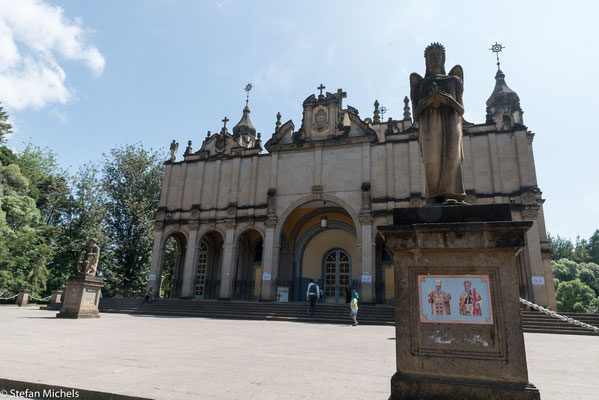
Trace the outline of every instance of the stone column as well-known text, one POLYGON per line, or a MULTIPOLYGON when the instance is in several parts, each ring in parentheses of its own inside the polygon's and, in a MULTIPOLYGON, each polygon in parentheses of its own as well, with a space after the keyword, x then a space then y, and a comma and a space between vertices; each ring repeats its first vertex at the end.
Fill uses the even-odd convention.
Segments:
POLYGON ((233 242, 234 240, 235 222, 228 222, 224 240, 224 246, 221 276, 221 280, 219 292, 219 299, 230 299, 232 296, 232 287, 234 276, 234 259, 235 247, 233 242))
POLYGON ((197 249, 197 235, 199 226, 199 222, 194 221, 189 224, 190 230, 184 262, 182 270, 182 284, 180 298, 194 298, 194 292, 195 264, 197 249))
POLYGON ((361 293, 359 293, 361 302, 366 303, 373 303, 375 299, 374 294, 375 277, 374 274, 374 259, 372 233, 372 216, 368 214, 363 214, 360 216, 361 228, 361 268, 362 266, 360 279, 361 283, 361 293), (370 282, 366 282, 362 281, 362 276, 370 277, 370 282))
POLYGON ((266 230, 263 245, 262 273, 261 294, 260 300, 274 301, 276 294, 276 281, 278 270, 274 262, 274 228, 276 224, 276 218, 272 218, 266 221, 266 230), (266 281, 263 278, 265 273, 270 275, 270 280, 266 281))
POLYGON ((163 224, 159 222, 155 222, 155 231, 153 248, 152 252, 150 272, 147 285, 148 289, 152 288, 155 298, 158 298, 160 294, 161 274, 161 267, 163 255, 162 243, 163 231, 163 224))

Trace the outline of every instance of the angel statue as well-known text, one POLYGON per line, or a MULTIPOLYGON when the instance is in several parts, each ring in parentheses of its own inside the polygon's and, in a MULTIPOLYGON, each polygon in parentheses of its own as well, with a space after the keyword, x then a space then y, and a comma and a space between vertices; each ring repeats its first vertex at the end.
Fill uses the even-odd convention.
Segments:
POLYGON ((419 145, 424 168, 426 184, 426 204, 443 204, 462 203, 466 196, 463 186, 462 175, 463 148, 462 141, 462 117, 464 110, 462 97, 463 93, 463 70, 461 66, 457 65, 452 68, 448 76, 445 71, 445 49, 440 43, 433 43, 425 49, 426 71, 424 79, 417 73, 410 74, 411 98, 414 110, 414 121, 418 122, 419 136, 419 145))
POLYGON ((80 262, 79 267, 80 272, 85 274, 96 275, 100 252, 99 248, 95 239, 90 239, 89 247, 88 251, 84 260, 80 262))
POLYGON ((174 140, 173 140, 170 146, 170 161, 173 162, 175 161, 175 153, 177 152, 179 144, 174 140))

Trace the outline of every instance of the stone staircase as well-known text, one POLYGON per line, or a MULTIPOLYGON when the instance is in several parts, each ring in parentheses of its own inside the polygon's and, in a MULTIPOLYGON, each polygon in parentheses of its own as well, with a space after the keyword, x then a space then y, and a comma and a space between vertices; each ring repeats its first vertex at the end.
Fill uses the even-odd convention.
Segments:
MULTIPOLYGON (((245 319, 350 324, 349 306, 345 304, 318 303, 315 315, 311 317, 307 312, 307 303, 281 303, 238 301, 198 301, 171 299, 159 299, 150 304, 142 304, 141 299, 101 298, 99 308, 102 313, 119 313, 195 317, 230 319, 245 319)), ((559 334, 598 335, 591 330, 569 324, 564 321, 551 317, 537 311, 522 310, 522 324, 524 332, 559 334)), ((394 307, 390 305, 382 305, 360 304, 358 318, 359 323, 365 325, 394 325, 394 307)), ((581 314, 565 313, 570 317, 595 326, 599 326, 599 314, 581 314)))
MULTIPOLYGON (((155 315, 234 319, 272 320, 283 321, 351 324, 352 320, 349 316, 349 304, 344 304, 317 303, 316 312, 313 317, 307 311, 307 303, 285 303, 234 301, 196 301, 172 299, 159 299, 150 304, 142 304, 141 299, 129 299, 101 298, 99 306, 100 312, 112 313, 146 314, 155 315)), ((359 324, 370 325, 394 325, 394 307, 390 305, 378 305, 360 304, 358 318, 359 324)))
MULTIPOLYGON (((589 329, 570 324, 566 322, 537 311, 522 310, 522 323, 524 332, 537 333, 565 334, 584 335, 599 335, 589 329)), ((599 314, 567 313, 560 313, 563 315, 594 326, 599 327, 599 314)))

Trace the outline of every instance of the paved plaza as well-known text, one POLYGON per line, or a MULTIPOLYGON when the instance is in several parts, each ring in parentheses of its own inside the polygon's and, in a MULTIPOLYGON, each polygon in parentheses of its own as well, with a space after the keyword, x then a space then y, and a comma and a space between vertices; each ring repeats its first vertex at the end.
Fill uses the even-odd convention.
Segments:
MULTIPOLYGON (((42 311, 34 307, 19 308, 0 305, 2 339, 0 343, 0 378, 56 385, 156 399, 388 399, 390 392, 390 379, 395 371, 394 327, 381 326, 357 326, 345 325, 146 316, 103 314, 100 319, 88 320, 55 319, 56 312, 42 311)), ((599 397, 599 337, 566 335, 525 334, 530 381, 540 389, 543 400, 591 400, 599 397)))

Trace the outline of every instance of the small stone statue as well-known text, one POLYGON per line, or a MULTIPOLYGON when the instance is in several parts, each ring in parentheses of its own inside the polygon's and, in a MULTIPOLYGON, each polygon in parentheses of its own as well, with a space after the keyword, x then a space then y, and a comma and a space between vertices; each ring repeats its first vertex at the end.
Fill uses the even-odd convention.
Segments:
POLYGON ((88 252, 84 260, 80 261, 79 268, 80 272, 83 273, 95 276, 96 274, 99 258, 100 252, 99 248, 95 239, 90 239, 88 252))
POLYGON ((173 162, 175 161, 175 153, 177 152, 179 144, 174 140, 173 140, 170 146, 170 161, 173 162))
POLYGON ((185 151, 185 155, 193 154, 192 153, 192 142, 190 139, 188 142, 188 145, 185 151))
POLYGON ((434 43, 426 48, 424 55, 426 62, 426 73, 424 79, 417 73, 410 74, 411 97, 413 108, 413 118, 419 125, 419 142, 426 180, 426 204, 440 203, 445 204, 462 203, 466 196, 463 186, 462 173, 463 150, 462 139, 462 117, 464 110, 462 97, 463 93, 463 71, 461 66, 457 65, 451 69, 448 76, 445 72, 445 49, 440 43, 434 43))

